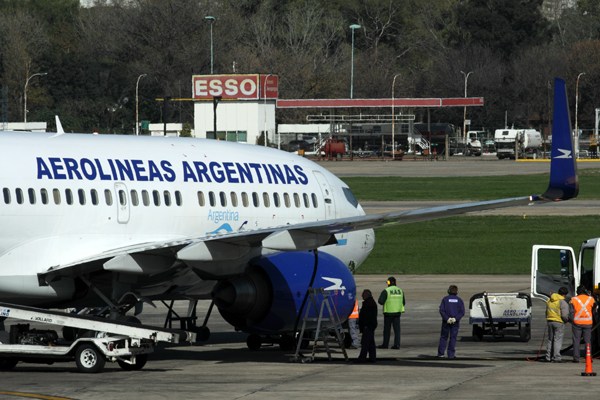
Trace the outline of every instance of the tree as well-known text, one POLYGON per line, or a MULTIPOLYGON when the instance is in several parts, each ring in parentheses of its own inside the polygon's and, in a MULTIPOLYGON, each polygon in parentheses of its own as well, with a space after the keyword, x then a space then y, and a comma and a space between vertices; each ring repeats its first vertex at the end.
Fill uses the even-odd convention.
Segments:
POLYGON ((513 53, 523 47, 529 47, 549 43, 551 39, 551 34, 549 23, 543 16, 541 12, 541 7, 543 0, 470 0, 458 4, 456 8, 457 24, 467 34, 460 38, 456 38, 458 43, 462 43, 466 41, 485 46, 489 46, 492 50, 503 54, 505 61, 509 59, 513 53))
MULTIPOLYGON (((582 123, 588 127, 593 127, 595 118, 595 109, 600 103, 600 94, 596 89, 600 83, 600 40, 582 42, 573 46, 568 57, 568 81, 573 92, 569 98, 571 107, 574 110, 574 90, 577 76, 584 71, 586 75, 581 77, 579 84, 579 101, 578 118, 582 123)), ((580 122, 578 126, 584 126, 580 122)))
MULTIPOLYGON (((264 130, 256 140, 256 145, 264 146, 265 136, 264 130)), ((267 146, 270 147, 271 147, 272 143, 271 142, 267 136, 267 146)))
POLYGON ((582 0, 577 2, 577 7, 561 7, 559 17, 552 21, 554 29, 556 42, 563 47, 567 49, 582 41, 588 41, 598 39, 600 35, 600 0, 582 0))
POLYGON ((185 122, 183 125, 182 129, 179 133, 179 137, 192 137, 191 129, 191 125, 189 122, 185 122))
POLYGON ((511 120, 517 126, 527 126, 532 118, 540 122, 549 120, 551 114, 549 96, 552 92, 555 76, 565 76, 567 71, 567 59, 559 48, 552 46, 539 46, 534 48, 520 51, 512 60, 510 74, 511 78, 510 91, 507 97, 510 101, 512 110, 511 120))
MULTIPOLYGON (((9 100, 9 120, 23 119, 23 97, 24 89, 27 79, 35 73, 41 72, 39 68, 39 61, 48 42, 48 38, 40 21, 24 11, 19 10, 0 14, 1 75, 0 80, 10 93, 9 100)), ((29 106, 33 107, 35 104, 48 105, 50 100, 45 91, 40 88, 37 80, 30 82, 31 87, 28 91, 29 99, 29 106)))

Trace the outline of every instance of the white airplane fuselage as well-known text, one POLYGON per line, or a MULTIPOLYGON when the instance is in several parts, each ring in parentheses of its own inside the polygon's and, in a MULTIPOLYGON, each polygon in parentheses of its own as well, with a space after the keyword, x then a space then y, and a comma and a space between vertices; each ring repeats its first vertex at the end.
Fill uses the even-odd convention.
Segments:
MULTIPOLYGON (((200 139, 102 135, 1 132, 0 138, 0 300, 28 304, 68 301, 75 291, 73 279, 58 279, 50 285, 40 283, 39 275, 66 265, 74 265, 91 256, 148 243, 158 243, 182 239, 208 237, 228 232, 249 231, 321 220, 364 215, 362 207, 356 203, 346 184, 317 164, 289 153, 259 146, 200 139)), ((334 256, 347 265, 354 261, 359 266, 374 247, 373 229, 336 234, 337 245, 324 246, 320 250, 334 256)), ((192 286, 200 283, 191 281, 186 273, 158 266, 156 270, 143 271, 144 275, 162 277, 146 287, 139 286, 140 295, 160 297, 163 290, 176 279, 185 280, 192 286)), ((223 268, 212 266, 209 273, 216 278, 243 273, 244 266, 223 264, 223 268)))

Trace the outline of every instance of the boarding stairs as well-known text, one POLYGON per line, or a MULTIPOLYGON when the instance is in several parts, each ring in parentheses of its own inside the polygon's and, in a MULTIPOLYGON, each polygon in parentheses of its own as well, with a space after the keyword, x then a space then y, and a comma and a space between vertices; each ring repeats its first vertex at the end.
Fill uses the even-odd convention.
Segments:
POLYGON ((420 147, 423 151, 431 149, 430 148, 430 143, 418 130, 414 129, 413 132, 413 141, 415 145, 420 147))
POLYGON ((290 361, 304 363, 313 361, 319 344, 319 340, 323 342, 328 356, 328 360, 332 361, 331 350, 329 343, 333 342, 338 344, 341 349, 346 361, 350 361, 349 360, 340 331, 341 322, 335 310, 331 305, 330 291, 325 291, 324 288, 308 288, 309 300, 307 304, 305 313, 295 355, 290 361), (300 352, 307 324, 310 322, 317 322, 315 331, 314 342, 311 356, 305 356, 300 352), (317 317, 308 318, 311 308, 317 317), (331 338, 330 329, 333 329, 335 335, 331 338), (325 307, 328 312, 328 317, 324 317, 325 307))

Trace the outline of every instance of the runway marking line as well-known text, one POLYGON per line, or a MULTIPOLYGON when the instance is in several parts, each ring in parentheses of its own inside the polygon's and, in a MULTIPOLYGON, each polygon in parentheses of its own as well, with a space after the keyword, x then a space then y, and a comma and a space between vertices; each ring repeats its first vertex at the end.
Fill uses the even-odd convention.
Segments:
POLYGON ((49 400, 73 400, 73 399, 61 397, 43 395, 39 394, 35 394, 27 393, 16 392, 0 391, 0 394, 30 398, 49 400))

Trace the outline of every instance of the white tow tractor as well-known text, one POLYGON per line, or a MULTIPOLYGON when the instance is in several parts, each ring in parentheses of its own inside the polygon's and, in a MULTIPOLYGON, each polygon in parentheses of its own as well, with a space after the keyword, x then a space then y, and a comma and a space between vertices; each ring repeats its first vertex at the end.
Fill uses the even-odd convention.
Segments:
MULTIPOLYGON (((538 298, 545 302, 551 297, 552 293, 557 293, 560 287, 566 287, 569 292, 566 297, 567 301, 576 294, 576 290, 579 285, 583 285, 595 298, 598 303, 600 292, 600 238, 595 238, 582 242, 577 260, 573 248, 566 246, 534 245, 532 252, 531 289, 533 298, 538 298)), ((592 334, 592 345, 594 355, 600 350, 600 329, 593 329, 592 334)), ((598 325, 599 321, 594 320, 594 328, 598 325)))
POLYGON ((185 341, 194 342, 197 334, 191 332, 170 330, 145 326, 133 323, 114 321, 102 318, 32 308, 4 303, 0 303, 0 323, 3 319, 5 324, 13 319, 25 321, 29 323, 10 325, 9 343, 0 343, 0 371, 14 368, 19 361, 24 362, 51 364, 55 362, 75 360, 77 367, 81 372, 90 373, 100 372, 107 361, 116 362, 125 370, 139 370, 145 365, 148 355, 153 352, 154 346, 159 341, 174 343, 185 341), (53 330, 30 329, 30 323, 39 324, 47 324, 78 329, 80 333, 75 341, 69 342, 59 339, 57 332, 53 330))

